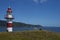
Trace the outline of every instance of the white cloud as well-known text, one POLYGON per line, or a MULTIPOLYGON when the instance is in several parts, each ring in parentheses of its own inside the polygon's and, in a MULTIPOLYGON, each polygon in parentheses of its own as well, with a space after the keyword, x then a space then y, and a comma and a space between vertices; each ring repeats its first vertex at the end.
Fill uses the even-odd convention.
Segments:
POLYGON ((43 3, 48 1, 46 0, 33 0, 33 2, 38 3, 43 3))
POLYGON ((40 0, 40 3, 47 2, 47 0, 40 0))
POLYGON ((38 0, 33 0, 33 2, 38 3, 38 0))

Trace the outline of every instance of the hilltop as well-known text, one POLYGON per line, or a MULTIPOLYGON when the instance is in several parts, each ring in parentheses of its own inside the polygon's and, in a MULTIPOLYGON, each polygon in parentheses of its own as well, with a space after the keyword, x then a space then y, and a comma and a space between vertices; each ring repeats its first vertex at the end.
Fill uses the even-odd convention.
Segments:
MULTIPOLYGON (((28 24, 20 22, 13 22, 13 27, 41 27, 43 26, 39 25, 28 24)), ((0 20, 0 27, 6 27, 7 25, 6 26, 7 22, 3 20, 0 20)))
POLYGON ((39 30, 41 31, 37 30, 38 31, 34 30, 36 31, 29 31, 17 32, 10 32, 12 33, 6 32, 0 32, 0 40, 60 40, 60 34, 51 32, 45 31, 39 30))

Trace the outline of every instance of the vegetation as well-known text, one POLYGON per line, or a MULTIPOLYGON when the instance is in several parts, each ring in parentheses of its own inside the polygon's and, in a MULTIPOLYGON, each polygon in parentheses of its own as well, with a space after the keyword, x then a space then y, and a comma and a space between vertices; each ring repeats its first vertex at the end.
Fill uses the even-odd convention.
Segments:
MULTIPOLYGON (((14 26, 19 27, 43 27, 40 25, 35 25, 29 24, 18 22, 13 22, 13 26, 16 27, 14 26)), ((6 26, 7 22, 3 20, 0 20, 0 26, 2 27, 7 26, 7 24, 6 26)))
POLYGON ((10 32, 12 33, 6 32, 0 32, 0 40, 60 40, 60 34, 51 32, 45 31, 39 30, 41 31, 38 30, 36 31, 29 31, 17 32, 10 32))

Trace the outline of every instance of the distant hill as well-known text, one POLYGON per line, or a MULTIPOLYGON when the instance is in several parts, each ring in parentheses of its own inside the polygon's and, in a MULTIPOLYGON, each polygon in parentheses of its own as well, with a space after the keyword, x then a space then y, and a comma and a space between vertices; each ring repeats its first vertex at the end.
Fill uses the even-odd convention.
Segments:
MULTIPOLYGON (((40 25, 35 25, 29 24, 18 22, 13 22, 13 26, 16 27, 14 26, 19 27, 43 27, 40 25)), ((7 22, 3 20, 0 20, 0 27, 4 27, 5 26, 6 28, 7 24, 6 26, 7 22)))
POLYGON ((38 31, 34 30, 36 31, 29 31, 17 32, 10 32, 12 33, 6 32, 0 32, 0 40, 60 40, 60 34, 58 33, 51 32, 45 31, 39 30, 41 31, 37 30, 38 31))

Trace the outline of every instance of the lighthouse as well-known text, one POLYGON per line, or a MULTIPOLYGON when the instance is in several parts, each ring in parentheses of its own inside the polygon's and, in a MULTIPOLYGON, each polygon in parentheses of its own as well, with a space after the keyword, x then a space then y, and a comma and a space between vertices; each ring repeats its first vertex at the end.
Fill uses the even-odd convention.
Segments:
POLYGON ((12 15, 12 10, 10 6, 7 10, 7 13, 5 18, 7 22, 6 26, 7 24, 7 32, 12 32, 13 30, 12 26, 13 28, 12 22, 13 24, 12 20, 14 19, 12 15))

